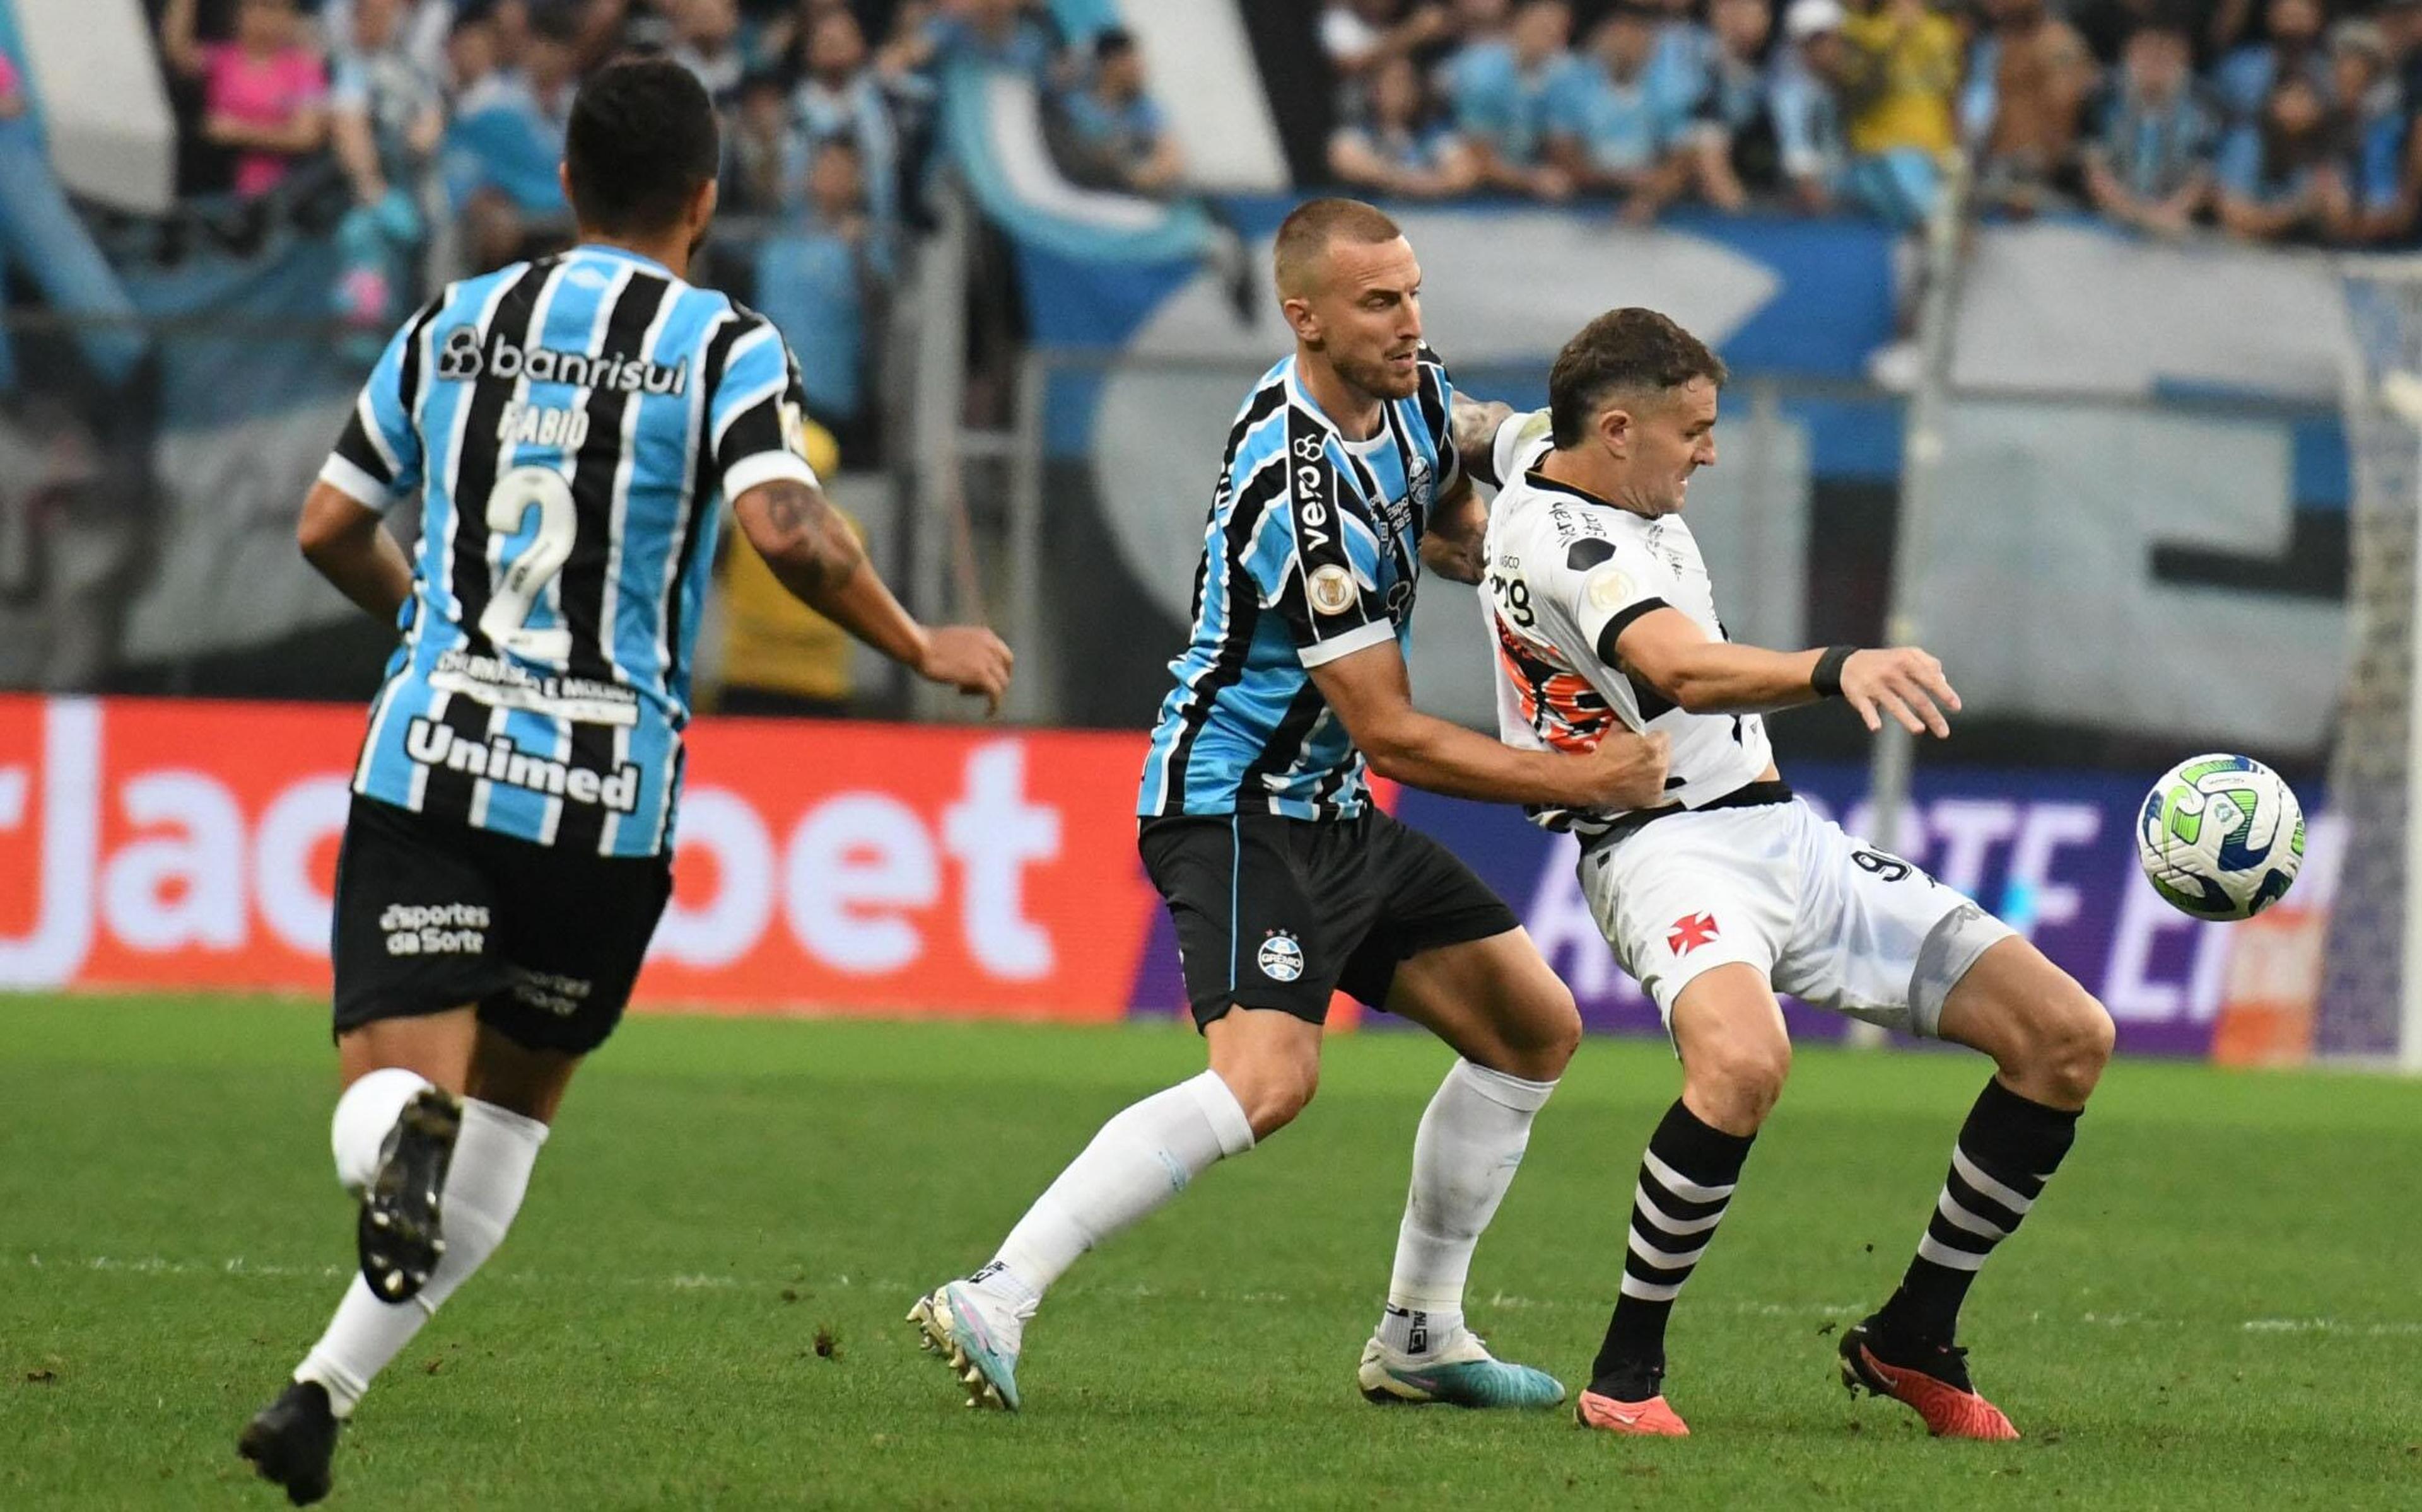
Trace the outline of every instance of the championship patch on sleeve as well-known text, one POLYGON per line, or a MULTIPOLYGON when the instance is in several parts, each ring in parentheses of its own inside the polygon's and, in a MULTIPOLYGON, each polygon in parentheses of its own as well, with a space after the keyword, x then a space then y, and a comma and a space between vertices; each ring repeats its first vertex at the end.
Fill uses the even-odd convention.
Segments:
POLYGON ((1612 566, 1602 566, 1590 574, 1585 583, 1585 591, 1589 603, 1598 610, 1611 612, 1619 609, 1636 597, 1635 585, 1626 573, 1612 566))
POLYGON ((1355 585, 1348 569, 1336 564, 1329 564, 1314 569, 1308 578, 1307 594, 1312 606, 1318 614, 1333 616, 1345 613, 1354 607, 1357 598, 1355 585))

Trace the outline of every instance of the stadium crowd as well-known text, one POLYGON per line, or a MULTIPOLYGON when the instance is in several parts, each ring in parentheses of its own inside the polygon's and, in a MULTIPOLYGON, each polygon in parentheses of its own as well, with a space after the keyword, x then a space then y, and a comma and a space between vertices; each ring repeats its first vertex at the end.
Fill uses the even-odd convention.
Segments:
POLYGON ((1338 179, 1380 194, 1434 198, 1487 190, 1553 201, 1597 195, 1637 223, 1694 200, 1728 211, 1758 204, 1818 212, 1842 208, 1905 227, 1930 210, 1953 152, 1967 151, 1982 210, 2010 216, 2089 211, 2150 234, 2179 236, 2202 226, 2251 241, 2350 246, 2411 245, 2422 207, 2422 139, 2411 129, 2422 94, 2422 0, 2379 0, 2336 11, 2314 0, 1328 0, 1321 38, 1341 84, 1329 164, 1338 179))
MULTIPOLYGON (((1338 85, 1326 162, 1336 181, 1381 196, 1433 198, 1478 194, 1611 203, 1635 223, 1680 204, 1858 213, 1910 227, 1936 203, 1951 155, 1965 148, 1987 213, 2092 212, 2154 235, 2205 227, 2244 239, 2350 246, 2412 244, 2422 223, 2422 141, 2411 127, 2422 92, 2422 0, 2372 0, 2369 13, 2333 16, 2323 0, 1324 0, 1317 33, 1338 85)), ((313 164, 344 185, 338 315, 366 334, 385 332, 417 295, 434 235, 449 273, 488 268, 561 241, 570 223, 555 173, 571 93, 585 71, 623 50, 661 49, 694 70, 727 115, 727 224, 710 270, 793 335, 817 410, 845 430, 871 417, 873 339, 920 210, 942 68, 962 57, 1030 75, 1042 96, 1053 156, 1077 184, 1161 197, 1186 191, 1185 164, 1124 33, 1066 39, 1039 0, 151 0, 187 130, 181 189, 253 200, 276 195, 313 164)))
MULTIPOLYGON (((2094 213, 2145 232, 2344 246, 2400 246, 2422 241, 2422 0, 2358 0, 2369 12, 2335 15, 2314 0, 1303 0, 1337 84, 1326 161, 1336 182, 1382 197, 1505 196, 1606 203, 1635 223, 1681 204, 1862 214, 1902 228, 1923 220, 1963 148, 1988 214, 2094 213)), ((873 423, 877 332, 921 210, 943 70, 962 59, 1031 77, 1054 156, 1068 179, 1087 187, 1164 197, 1187 193, 1186 165, 1127 35, 1064 36, 1041 0, 149 0, 182 125, 181 193, 259 206, 316 193, 338 202, 336 316, 373 345, 420 295, 430 274, 477 272, 560 242, 570 223, 555 171, 572 92, 586 70, 626 50, 663 50, 697 72, 727 117, 726 221, 706 273, 776 319, 801 354, 811 403, 852 444, 873 423)), ((15 108, 17 64, 0 54, 0 118, 15 108)))
POLYGON ((161 54, 177 82, 186 146, 181 190, 252 202, 275 195, 315 164, 333 164, 351 197, 335 230, 346 267, 334 299, 339 319, 380 339, 417 297, 432 236, 449 237, 447 273, 476 273, 562 243, 571 222, 556 172, 573 93, 584 72, 626 51, 662 51, 692 70, 724 113, 727 136, 723 226, 707 273, 771 316, 792 340, 815 413, 845 435, 871 422, 873 340, 904 243, 920 220, 917 195, 932 141, 938 70, 959 57, 1030 73, 1049 102, 1055 153, 1076 181, 1150 195, 1173 191, 1183 169, 1126 35, 1107 30, 1072 47, 1029 0, 165 0, 159 7, 161 54))

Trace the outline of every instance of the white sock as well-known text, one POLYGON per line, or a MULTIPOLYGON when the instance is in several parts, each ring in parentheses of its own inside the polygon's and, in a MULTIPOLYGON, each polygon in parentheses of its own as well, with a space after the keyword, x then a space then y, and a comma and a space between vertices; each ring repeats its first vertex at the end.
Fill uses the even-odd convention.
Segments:
POLYGON ((409 1099, 432 1083, 417 1073, 401 1068, 383 1068, 365 1074, 346 1088, 338 1099, 332 1121, 332 1150, 339 1181, 349 1192, 358 1195, 375 1175, 385 1141, 409 1099))
POLYGON ((1555 1083, 1532 1082, 1458 1059, 1424 1113, 1414 1144, 1412 1181, 1378 1337, 1389 1347, 1408 1354, 1426 1353, 1452 1340, 1463 1328, 1463 1293, 1472 1252, 1502 1200, 1524 1154, 1533 1117, 1553 1091, 1555 1083))
POLYGON ((407 1345, 440 1304, 496 1250, 521 1204, 538 1154, 547 1136, 547 1126, 484 1101, 465 1099, 463 1123, 442 1193, 441 1216, 447 1250, 418 1296, 399 1305, 383 1302, 357 1273, 353 1279, 328 1328, 294 1373, 294 1380, 318 1381, 327 1390, 337 1416, 347 1417, 374 1377, 407 1345))
POLYGON ((1223 1080, 1209 1070, 1126 1108, 1110 1119, 1012 1230, 993 1261, 972 1279, 1030 1313, 1044 1292, 1081 1254, 1162 1206, 1218 1160, 1251 1150, 1254 1141, 1245 1112, 1223 1080))

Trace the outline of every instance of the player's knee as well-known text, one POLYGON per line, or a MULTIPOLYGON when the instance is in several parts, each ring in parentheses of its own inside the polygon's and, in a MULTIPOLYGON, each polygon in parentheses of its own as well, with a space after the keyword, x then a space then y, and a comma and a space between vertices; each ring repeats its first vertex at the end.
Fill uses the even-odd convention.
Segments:
POLYGON ((2054 988, 2032 991, 2024 1002, 2008 1003, 2002 1019, 2003 1030, 1990 1046, 2005 1081, 2023 1096, 2059 1107, 2081 1107, 2093 1091, 2112 1053, 2116 1032, 2108 1013, 2097 1000, 2063 974, 2054 988))
POLYGON ((2080 1105, 2091 1095, 2111 1057, 2115 1040, 2115 1027, 2106 1009, 2082 988, 2071 981, 2037 1007, 2027 1036, 2027 1070, 2047 1099, 2058 1105, 2080 1105))
POLYGON ((1318 1079, 1316 1067, 1309 1067, 1291 1073, 1273 1077, 1257 1087, 1255 1096, 1240 1099, 1257 1141, 1265 1139, 1293 1121, 1308 1105, 1316 1091, 1318 1079))
POLYGON ((1687 1102, 1702 1119, 1728 1132, 1746 1134, 1760 1127, 1780 1098, 1791 1066, 1789 1040, 1779 1033, 1773 1036, 1738 1037, 1697 1048, 1684 1062, 1687 1102))
POLYGON ((1531 1081, 1553 1082, 1562 1076, 1580 1046, 1583 1030, 1578 1008, 1568 987, 1549 974, 1544 981, 1528 990, 1521 1012, 1510 1016, 1501 1032, 1495 1068, 1531 1081))
POLYGON ((1570 991, 1559 983, 1560 1010, 1555 1016, 1552 1030, 1540 1050, 1545 1060, 1541 1074, 1532 1079, 1541 1081, 1553 1080, 1561 1076, 1579 1049, 1583 1034, 1582 1021, 1570 991))
POLYGON ((2116 1030, 2106 1008, 2070 976, 2030 947, 2012 941, 1988 954, 1947 999, 1942 1024, 1948 1037, 1991 1054, 2005 1083, 2023 1097, 2058 1107, 2082 1108, 2112 1056, 2116 1030))
POLYGON ((1318 1085, 1318 1056, 1271 1054, 1249 1058, 1234 1064, 1215 1064, 1215 1068, 1238 1101, 1258 1142, 1292 1122, 1311 1101, 1318 1085))

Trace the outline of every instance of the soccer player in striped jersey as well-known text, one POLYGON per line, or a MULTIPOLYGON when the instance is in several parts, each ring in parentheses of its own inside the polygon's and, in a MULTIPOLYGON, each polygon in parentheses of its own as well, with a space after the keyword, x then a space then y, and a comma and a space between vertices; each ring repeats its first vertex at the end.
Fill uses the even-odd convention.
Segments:
POLYGON ((1259 382, 1235 421, 1204 537, 1191 633, 1149 749, 1139 803, 1140 850, 1174 922, 1192 1012, 1208 1046, 1209 1070, 1119 1113, 1040 1198, 983 1268, 919 1300, 911 1315, 977 1402, 1015 1409, 1022 1330, 1044 1292, 1084 1251, 1160 1206, 1219 1159, 1241 1154, 1292 1120, 1314 1092, 1323 1024, 1333 989, 1432 1029, 1460 1055, 1422 1120, 1387 1304, 1357 1368, 1359 1388, 1374 1401, 1545 1407, 1562 1400, 1563 1385, 1542 1371, 1496 1360, 1462 1321, 1463 1286, 1474 1245, 1508 1186, 1533 1121, 1581 1037, 1575 1005, 1506 907, 1447 850, 1372 806, 1364 772, 1468 798, 1523 803, 1649 803, 1664 783, 1663 737, 1619 732, 1584 753, 1521 752, 1414 709, 1404 656, 1420 565, 1475 583, 1485 510, 1470 486, 1508 410, 1461 397, 1422 339, 1418 264, 1393 222, 1365 203, 1323 198, 1294 210, 1277 233, 1275 279, 1298 348, 1259 382))
POLYGON ((1581 891, 1616 958, 1659 1005, 1681 1062, 1683 1090, 1651 1134, 1633 1194, 1618 1299, 1576 1414, 1586 1426, 1636 1437, 1688 1435, 1663 1391, 1666 1325, 1680 1291, 1719 1230, 1756 1133, 1781 1093, 1792 1053, 1776 994, 1989 1053, 1997 1066, 1959 1131, 1943 1186, 1899 1288, 1878 1313, 1846 1330, 1837 1348, 1844 1382, 1909 1404, 1936 1436, 2004 1441, 2019 1436, 2004 1413, 1975 1390, 1955 1335, 1964 1296, 1992 1251, 2016 1229, 2062 1161, 2113 1045, 2105 1008, 2031 943, 1912 864, 1864 846, 1795 797, 1774 764, 1762 716, 1827 697, 1844 697, 1873 730, 1885 719, 1942 738, 1959 702, 1935 659, 1918 647, 1772 650, 1732 643, 1717 613, 1708 571, 1683 515, 1691 474, 1713 461, 1722 361, 1662 314, 1629 307, 1603 314, 1569 341, 1550 368, 1549 410, 1500 431, 1494 467, 1504 478, 1486 536, 1502 738, 1526 749, 1573 748, 1624 728, 1671 734, 1671 789, 1647 803, 1533 812, 1537 822, 1580 835, 1581 891))
POLYGON ((503 1239, 570 1077, 616 1025, 670 888, 669 851, 681 785, 691 654, 724 502, 785 586, 841 626, 931 679, 998 701, 1011 671, 1009 651, 986 630, 922 627, 891 598, 799 453, 800 379, 781 337, 765 319, 684 279, 715 210, 719 135, 710 101, 689 71, 662 59, 615 63, 590 78, 574 101, 561 176, 582 236, 573 251, 453 285, 412 319, 387 346, 304 508, 299 541, 315 569, 402 636, 372 706, 338 868, 334 927, 335 1026, 342 1083, 331 1135, 339 1179, 358 1195, 359 1274, 287 1390, 244 1429, 239 1449, 299 1505, 326 1494, 337 1431, 374 1376, 503 1239), (416 490, 423 500, 420 543, 409 558, 381 525, 385 509, 416 490))

